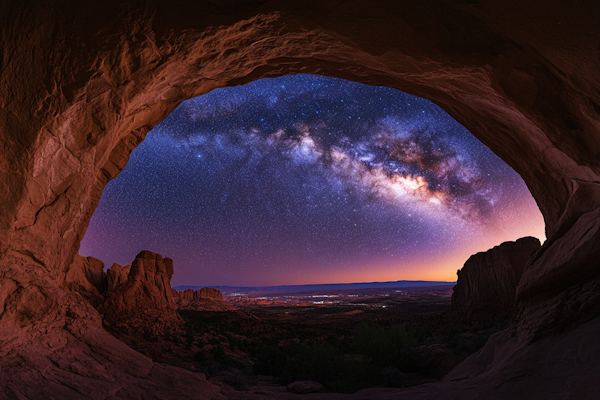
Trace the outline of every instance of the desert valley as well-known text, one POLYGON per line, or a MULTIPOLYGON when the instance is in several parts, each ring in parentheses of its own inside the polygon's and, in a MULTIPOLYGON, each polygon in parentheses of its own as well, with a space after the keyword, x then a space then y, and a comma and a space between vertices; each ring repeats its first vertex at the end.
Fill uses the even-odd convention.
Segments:
POLYGON ((140 252, 131 265, 122 266, 115 264, 105 273, 102 262, 91 257, 81 259, 86 279, 69 282, 73 289, 99 303, 105 329, 117 338, 156 362, 178 367, 204 376, 228 398, 293 398, 294 394, 313 394, 311 398, 345 398, 368 388, 401 388, 436 382, 484 345, 490 336, 508 327, 517 283, 530 256, 541 247, 536 238, 524 238, 473 256, 462 269, 457 284, 438 282, 390 282, 366 284, 287 286, 258 288, 227 288, 225 298, 219 289, 210 288, 175 290, 169 285, 174 271, 172 260, 148 251, 140 252))

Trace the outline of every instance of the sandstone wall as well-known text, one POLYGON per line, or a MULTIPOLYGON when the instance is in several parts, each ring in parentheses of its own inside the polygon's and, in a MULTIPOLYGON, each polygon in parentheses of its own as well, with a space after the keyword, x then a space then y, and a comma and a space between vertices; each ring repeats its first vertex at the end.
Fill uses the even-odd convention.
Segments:
POLYGON ((517 287, 523 273, 524 269, 534 252, 541 248, 538 238, 526 237, 513 242, 506 242, 487 251, 478 253, 469 258, 462 269, 458 271, 458 279, 453 291, 450 315, 457 317, 469 319, 502 319, 511 316, 514 310, 517 287))
POLYGON ((206 287, 194 292, 192 289, 187 289, 183 291, 172 290, 174 304, 177 309, 203 311, 224 311, 232 309, 232 307, 224 301, 224 298, 220 290, 208 287, 206 287))
MULTIPOLYGON (((170 281, 173 274, 173 263, 170 259, 149 251, 142 251, 136 257, 132 264, 126 279, 120 281, 107 291, 103 302, 98 309, 103 316, 104 322, 123 330, 146 334, 160 335, 169 332, 178 330, 183 321, 176 311, 174 306, 170 281)), ((117 274, 121 274, 124 268, 117 264, 117 274)), ((112 275, 110 269, 107 274, 112 275)))
POLYGON ((107 289, 107 280, 103 262, 93 257, 83 257, 77 254, 72 265, 68 270, 66 274, 65 281, 66 286, 71 290, 79 293, 95 307, 99 306, 104 300, 104 295, 107 289))

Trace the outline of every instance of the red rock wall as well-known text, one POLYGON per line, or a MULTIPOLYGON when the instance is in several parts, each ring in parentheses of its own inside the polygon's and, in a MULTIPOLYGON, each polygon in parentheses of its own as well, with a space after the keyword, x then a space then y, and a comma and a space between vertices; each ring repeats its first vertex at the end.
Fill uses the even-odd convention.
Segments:
POLYGON ((224 298, 220 290, 208 287, 205 287, 196 292, 196 298, 202 298, 215 300, 220 301, 224 301, 224 298))
POLYGON ((224 301, 224 298, 220 290, 208 287, 206 287, 196 291, 192 289, 187 289, 183 291, 179 291, 174 289, 172 290, 172 294, 173 298, 184 299, 182 300, 190 301, 200 299, 209 299, 221 301, 224 301))
MULTIPOLYGON (((147 133, 183 100, 222 86, 243 84, 259 78, 300 72, 315 73, 395 88, 431 99, 442 107, 517 171, 527 183, 545 218, 548 240, 525 270, 517 290, 515 324, 504 342, 504 347, 569 334, 581 338, 583 326, 600 315, 600 230, 600 138, 599 9, 594 1, 468 1, 334 1, 222 3, 153 0, 63 3, 53 0, 35 3, 8 0, 0 3, 0 144, 0 363, 0 371, 12 371, 0 386, 43 390, 55 376, 73 377, 77 357, 65 354, 90 354, 92 344, 109 343, 111 339, 98 328, 99 317, 83 298, 68 291, 69 274, 79 274, 82 263, 76 259, 77 249, 104 186, 123 169, 132 150, 147 133), (14 365, 36 366, 52 358, 45 375, 29 381, 20 381, 14 365)), ((492 357, 478 363, 495 373, 517 361, 492 357)), ((550 369, 551 381, 573 386, 575 382, 550 369)), ((128 378, 111 375, 111 381, 125 394, 128 378)), ((583 388, 595 369, 586 368, 576 384, 583 388)), ((105 385, 98 389, 98 398, 117 391, 105 385)), ((78 372, 79 380, 95 376, 92 369, 78 372)), ((115 358, 89 364, 102 368, 115 362, 115 358)), ((86 389, 70 389, 72 398, 86 389)), ((520 349, 526 355, 534 346, 520 349)))
POLYGON ((131 264, 126 266, 122 266, 118 264, 114 263, 106 272, 107 276, 107 290, 106 295, 112 294, 120 285, 125 283, 128 279, 129 274, 131 269, 131 264))
POLYGON ((506 242, 487 251, 478 253, 469 258, 462 269, 458 271, 458 279, 453 291, 450 315, 457 317, 471 319, 495 319, 509 317, 513 312, 517 287, 526 265, 534 252, 541 248, 538 238, 526 237, 513 242, 506 242))
MULTIPOLYGON (((170 259, 149 251, 142 251, 136 257, 132 264, 126 279, 117 284, 107 292, 104 301, 98 309, 103 316, 105 323, 122 330, 146 334, 161 335, 168 332, 177 331, 182 323, 181 317, 177 313, 174 306, 170 281, 173 274, 173 263, 170 259)), ((125 270, 120 265, 116 265, 118 274, 125 270)))
POLYGON ((66 273, 65 282, 68 289, 77 292, 90 302, 94 307, 99 306, 104 300, 104 295, 107 289, 107 278, 104 269, 104 263, 100 260, 90 257, 83 257, 77 254, 72 265, 66 273))
POLYGON ((178 309, 186 310, 209 311, 223 311, 230 310, 232 307, 224 301, 224 298, 220 290, 212 288, 206 287, 194 292, 192 289, 187 289, 183 291, 172 290, 175 307, 178 309))

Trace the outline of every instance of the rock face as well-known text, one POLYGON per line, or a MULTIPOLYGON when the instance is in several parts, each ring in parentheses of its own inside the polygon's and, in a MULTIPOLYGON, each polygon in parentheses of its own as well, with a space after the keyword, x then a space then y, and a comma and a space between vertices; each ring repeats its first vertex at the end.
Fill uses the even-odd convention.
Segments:
POLYGON ((93 257, 83 257, 77 254, 71 267, 66 274, 65 282, 67 287, 71 290, 77 292, 90 302, 94 307, 98 307, 104 300, 104 295, 107 289, 107 279, 104 270, 104 262, 93 257))
POLYGON ((458 279, 453 291, 450 315, 470 319, 495 319, 508 317, 513 314, 517 288, 525 267, 534 252, 540 249, 541 245, 537 238, 525 237, 513 242, 506 242, 487 251, 478 253, 469 258, 462 269, 458 271, 458 279))
MULTIPOLYGON (((177 330, 182 321, 176 310, 171 287, 170 280, 173 274, 173 261, 151 251, 141 251, 131 265, 123 266, 115 263, 108 271, 104 272, 104 263, 98 259, 76 255, 73 264, 66 274, 65 284, 68 289, 79 294, 101 313, 105 324, 127 331, 156 335, 160 335, 173 330, 177 330)), ((202 292, 192 293, 192 298, 223 300, 221 292, 206 287, 202 292)))
POLYGON ((184 310, 213 311, 224 311, 232 309, 225 301, 221 291, 213 288, 206 287, 194 292, 192 289, 187 289, 183 291, 179 291, 172 289, 173 300, 176 308, 184 310))
POLYGON ((174 306, 170 281, 173 274, 173 263, 170 259, 149 251, 142 251, 137 255, 130 268, 126 268, 116 264, 106 273, 110 277, 110 284, 103 303, 99 308, 99 312, 103 314, 104 322, 122 329, 132 330, 139 333, 146 333, 154 335, 160 335, 173 330, 177 330, 183 321, 176 311, 174 306), (123 278, 124 272, 128 270, 127 279, 123 278), (116 271, 110 271, 116 267, 116 271))
POLYGON ((131 264, 126 266, 122 266, 118 264, 114 263, 111 268, 106 271, 107 279, 107 293, 111 293, 115 291, 117 287, 124 283, 128 280, 129 273, 131 268, 131 264))
POLYGON ((205 287, 195 292, 194 295, 195 298, 205 299, 209 299, 219 301, 224 301, 224 298, 220 290, 208 287, 205 287))
POLYGON ((224 298, 220 290, 208 287, 206 287, 194 292, 192 289, 187 289, 183 291, 172 290, 173 297, 174 299, 190 301, 205 299, 219 301, 224 301, 224 298))
MULTIPOLYGON (((352 0, 341 3, 327 0, 238 2, 219 3, 166 0, 31 3, 9 0, 0 2, 0 55, 0 347, 0 397, 9 398, 99 398, 140 398, 131 389, 153 384, 157 398, 177 398, 176 381, 156 378, 173 376, 134 351, 127 351, 100 328, 100 316, 85 298, 94 298, 93 283, 86 277, 86 263, 76 257, 78 246, 105 185, 123 169, 131 152, 147 133, 182 101, 222 86, 244 84, 256 79, 294 73, 315 73, 394 88, 431 99, 448 112, 522 176, 544 215, 548 240, 525 268, 517 289, 513 325, 504 334, 495 336, 477 356, 467 360, 449 382, 410 391, 413 398, 511 398, 510 393, 532 393, 539 398, 596 396, 600 370, 596 327, 600 313, 600 138, 599 9, 594 1, 563 2, 495 1, 352 0), (130 372, 123 371, 122 365, 141 365, 130 372)), ((199 387, 189 390, 201 397, 199 387)))

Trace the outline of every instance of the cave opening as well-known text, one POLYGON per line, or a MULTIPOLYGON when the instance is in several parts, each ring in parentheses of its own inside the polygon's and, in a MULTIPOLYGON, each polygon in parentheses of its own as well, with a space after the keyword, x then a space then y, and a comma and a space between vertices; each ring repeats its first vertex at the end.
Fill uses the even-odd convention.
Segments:
POLYGON ((345 393, 380 385, 391 387, 411 386, 439 378, 483 345, 490 335, 505 328, 514 293, 503 294, 502 302, 495 298, 485 317, 447 313, 457 271, 472 254, 524 236, 544 237, 544 219, 520 176, 455 120, 430 101, 389 88, 372 86, 323 76, 301 74, 258 80, 242 86, 222 88, 183 102, 135 148, 125 169, 106 186, 81 244, 80 255, 100 258, 106 265, 127 264, 143 249, 174 259, 171 283, 176 314, 170 315, 175 324, 184 321, 185 333, 170 333, 168 324, 155 332, 147 328, 162 326, 152 320, 139 325, 133 337, 128 329, 135 325, 106 307, 119 291, 110 288, 101 308, 106 330, 152 359, 212 375, 240 389, 258 375, 276 376, 279 385, 310 378, 329 390, 345 393), (430 367, 432 350, 445 362, 430 367), (351 286, 356 283, 385 282, 381 284, 351 286))
POLYGON ((81 243, 80 254, 104 260, 107 268, 114 263, 126 265, 144 248, 174 259, 173 286, 265 286, 410 280, 455 281, 455 273, 470 255, 527 235, 544 239, 544 223, 538 208, 519 175, 446 113, 430 101, 392 89, 314 75, 300 74, 259 80, 242 86, 221 88, 184 102, 158 125, 134 151, 125 169, 105 189, 81 243))

